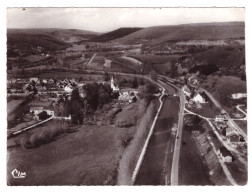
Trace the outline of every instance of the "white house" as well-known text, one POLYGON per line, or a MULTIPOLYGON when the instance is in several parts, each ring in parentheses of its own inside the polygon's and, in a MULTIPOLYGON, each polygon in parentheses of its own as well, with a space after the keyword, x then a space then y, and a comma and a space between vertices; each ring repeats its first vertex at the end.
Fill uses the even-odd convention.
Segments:
POLYGON ((224 122, 226 120, 225 116, 221 115, 217 115, 215 118, 215 122, 224 122))
POLYGON ((207 103, 205 99, 198 93, 197 92, 193 98, 193 102, 194 101, 197 103, 207 103))
POLYGON ((68 93, 71 93, 73 89, 68 85, 64 87, 64 91, 68 93))
POLYGON ((48 82, 46 81, 48 80, 44 79, 41 81, 45 84, 48 82))

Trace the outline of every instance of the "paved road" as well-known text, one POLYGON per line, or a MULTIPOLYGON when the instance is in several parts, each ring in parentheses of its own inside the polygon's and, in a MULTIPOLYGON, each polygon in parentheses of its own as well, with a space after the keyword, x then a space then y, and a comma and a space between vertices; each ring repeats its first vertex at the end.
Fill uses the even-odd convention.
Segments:
POLYGON ((185 98, 183 93, 180 89, 180 104, 179 119, 178 123, 177 138, 175 142, 175 144, 173 156, 172 168, 171 175, 171 185, 178 185, 178 179, 179 161, 180 153, 182 137, 183 122, 184 114, 185 102, 185 98))

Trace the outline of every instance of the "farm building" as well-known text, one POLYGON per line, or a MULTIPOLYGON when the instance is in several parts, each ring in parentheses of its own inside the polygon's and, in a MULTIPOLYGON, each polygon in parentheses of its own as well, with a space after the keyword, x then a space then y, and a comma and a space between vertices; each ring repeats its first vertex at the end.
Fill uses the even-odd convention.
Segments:
POLYGON ((198 93, 197 92, 193 98, 193 102, 194 101, 197 103, 207 103, 207 101, 198 93))

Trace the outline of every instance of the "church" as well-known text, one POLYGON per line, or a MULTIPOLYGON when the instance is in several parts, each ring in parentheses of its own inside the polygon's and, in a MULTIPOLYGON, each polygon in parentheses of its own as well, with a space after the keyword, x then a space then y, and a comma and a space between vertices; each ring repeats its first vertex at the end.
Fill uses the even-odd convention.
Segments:
POLYGON ((114 92, 118 92, 119 90, 119 89, 116 85, 115 87, 114 81, 112 76, 111 81, 111 87, 113 91, 114 92))

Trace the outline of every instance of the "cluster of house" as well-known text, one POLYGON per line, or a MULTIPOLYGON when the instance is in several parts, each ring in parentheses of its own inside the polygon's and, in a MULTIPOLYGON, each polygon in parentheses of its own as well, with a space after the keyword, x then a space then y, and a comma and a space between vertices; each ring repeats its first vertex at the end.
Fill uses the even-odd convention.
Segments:
POLYGON ((186 101, 185 102, 186 106, 190 107, 189 108, 193 107, 202 108, 201 104, 207 103, 208 102, 207 99, 207 94, 206 96, 205 92, 198 90, 194 89, 190 89, 187 84, 182 87, 183 92, 186 97, 186 101))
POLYGON ((228 120, 225 114, 220 114, 222 115, 217 115, 215 119, 214 118, 215 124, 215 125, 217 128, 221 133, 227 140, 232 147, 236 148, 240 146, 244 146, 245 142, 244 137, 235 131, 234 128, 231 128, 228 120))
POLYGON ((7 79, 7 97, 26 97, 27 95, 24 90, 23 87, 28 82, 27 79, 17 79, 13 78, 11 79, 7 79))
POLYGON ((25 97, 31 94, 46 95, 48 94, 53 95, 53 93, 55 97, 58 97, 65 93, 70 94, 74 88, 78 86, 78 83, 73 79, 55 80, 57 79, 47 79, 31 78, 29 79, 10 79, 7 84, 21 84, 24 86, 20 89, 15 88, 17 87, 10 87, 7 92, 9 97, 10 96, 14 96, 25 97))

